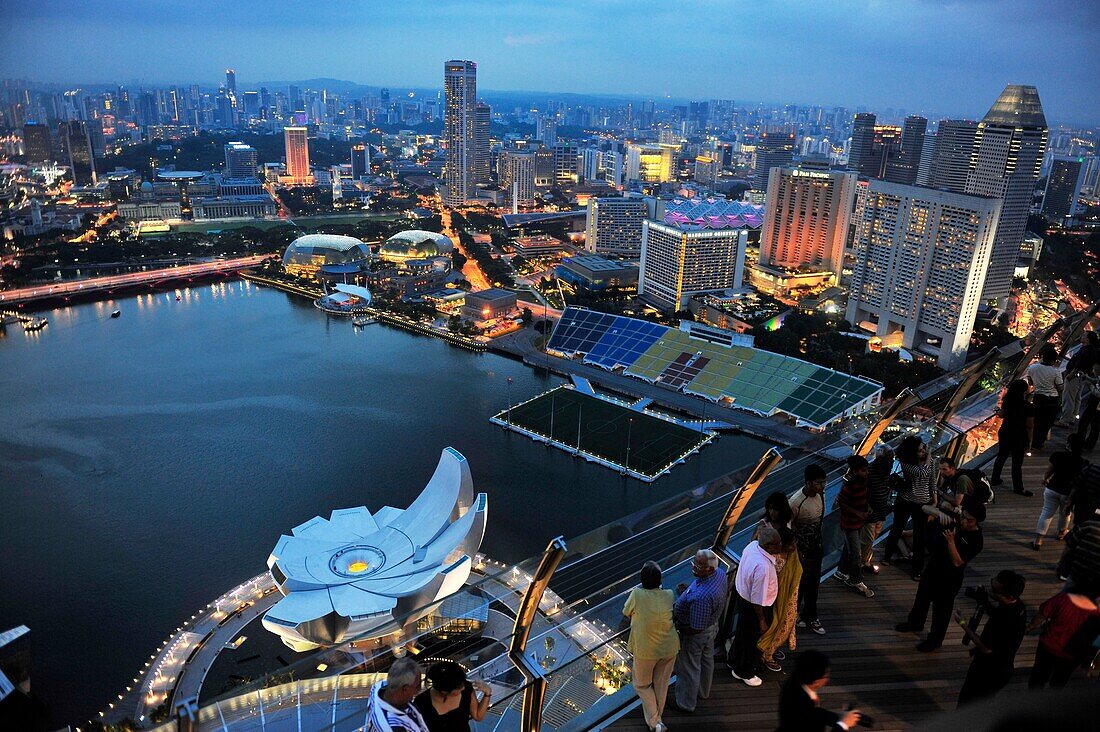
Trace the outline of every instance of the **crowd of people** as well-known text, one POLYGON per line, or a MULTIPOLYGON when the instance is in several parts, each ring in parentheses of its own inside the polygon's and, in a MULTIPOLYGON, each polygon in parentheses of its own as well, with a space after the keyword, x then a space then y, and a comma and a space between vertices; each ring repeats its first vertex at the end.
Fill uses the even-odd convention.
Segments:
MULTIPOLYGON (((892 520, 880 563, 904 569, 916 584, 910 612, 895 627, 901 633, 926 633, 915 649, 931 654, 941 647, 953 621, 960 626, 972 659, 957 699, 960 706, 991 697, 1011 682, 1019 649, 1027 632, 1040 635, 1028 680, 1029 689, 1063 688, 1076 671, 1096 656, 1100 627, 1100 464, 1088 460, 1100 429, 1100 342, 1091 330, 1065 369, 1057 367, 1058 352, 1048 345, 1023 378, 1008 385, 1001 400, 998 452, 989 481, 980 469, 966 469, 947 458, 935 459, 919 435, 907 436, 893 449, 882 447, 871 460, 852 454, 833 505, 826 505, 826 469, 814 464, 805 467, 803 487, 790 497, 779 491, 766 497, 764 511, 731 579, 715 551, 701 549, 691 561, 692 581, 667 590, 658 563, 645 562, 622 610, 630 625, 631 678, 648 729, 664 732, 666 705, 688 714, 710 696, 717 661, 748 688, 762 687, 765 672, 781 672, 788 652, 795 652, 797 630, 826 635, 817 607, 823 560, 835 543, 841 553, 835 577, 863 599, 876 597, 869 581, 882 570, 874 558, 875 545, 889 516, 892 520), (986 512, 1005 465, 1011 463, 1012 491, 1024 497, 1035 495, 1024 483, 1022 464, 1043 451, 1049 465, 1042 482, 1042 501, 1031 549, 1041 551, 1053 524, 1065 550, 1051 568, 1065 585, 1031 612, 1024 600, 1027 581, 1018 571, 999 571, 987 584, 964 590, 977 608, 968 619, 955 607, 967 568, 983 553, 986 512), (1050 431, 1056 425, 1072 428, 1064 445, 1049 451, 1050 431), (826 518, 835 510, 840 535, 826 542, 826 518), (668 695, 672 674, 677 678, 672 696, 668 695)), ((492 687, 469 679, 459 665, 449 661, 433 664, 425 673, 413 659, 395 661, 386 680, 373 688, 365 729, 375 732, 433 732, 470 729, 469 722, 483 719, 491 702, 492 687)), ((817 694, 831 678, 828 657, 811 649, 798 651, 778 699, 780 730, 849 729, 870 720, 857 709, 831 712, 822 708, 817 694)))

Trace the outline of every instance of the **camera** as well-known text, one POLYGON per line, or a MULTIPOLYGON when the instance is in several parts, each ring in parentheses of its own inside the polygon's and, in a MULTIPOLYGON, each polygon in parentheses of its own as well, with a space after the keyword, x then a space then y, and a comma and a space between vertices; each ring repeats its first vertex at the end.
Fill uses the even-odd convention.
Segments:
MULTIPOLYGON (((874 719, 860 710, 860 718, 857 724, 859 727, 870 728, 874 728, 874 719)), ((844 707, 845 713, 855 709, 854 705, 849 703, 844 707)))
POLYGON ((988 590, 983 586, 972 586, 964 589, 964 596, 973 600, 980 604, 987 604, 989 597, 988 590))

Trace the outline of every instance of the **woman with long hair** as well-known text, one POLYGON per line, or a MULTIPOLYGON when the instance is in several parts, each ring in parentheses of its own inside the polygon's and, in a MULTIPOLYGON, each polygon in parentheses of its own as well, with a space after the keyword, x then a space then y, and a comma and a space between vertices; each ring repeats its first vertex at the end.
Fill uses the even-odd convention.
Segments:
POLYGON ((912 518, 912 549, 910 574, 913 580, 919 580, 923 569, 928 515, 923 512, 923 507, 933 502, 933 475, 931 454, 921 438, 915 434, 903 439, 895 452, 900 471, 896 478, 897 495, 892 526, 886 542, 884 562, 891 563, 899 551, 899 542, 906 525, 912 518))
POLYGON ((795 629, 798 611, 798 590, 802 575, 802 568, 795 545, 795 535, 790 526, 792 513, 787 496, 782 492, 774 492, 765 501, 765 515, 760 522, 760 527, 769 526, 779 533, 783 548, 774 556, 778 580, 778 594, 772 609, 773 615, 768 630, 762 634, 757 644, 764 665, 772 671, 781 671, 782 652, 781 647, 785 645, 792 650, 796 648, 795 629))
POLYGON ((1009 384, 1002 398, 1000 408, 1001 424, 998 431, 998 453, 993 466, 991 482, 993 486, 1002 485, 1001 472, 1006 462, 1011 458, 1011 468, 1013 491, 1019 495, 1032 496, 1032 492, 1023 487, 1022 464, 1029 443, 1028 420, 1030 413, 1030 405, 1027 400, 1029 385, 1025 379, 1018 379, 1009 384))

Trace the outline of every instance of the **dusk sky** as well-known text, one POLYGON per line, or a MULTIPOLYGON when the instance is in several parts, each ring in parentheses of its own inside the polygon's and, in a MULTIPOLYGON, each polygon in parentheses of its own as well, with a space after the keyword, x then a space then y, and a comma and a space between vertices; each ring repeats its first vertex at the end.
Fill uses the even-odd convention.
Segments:
POLYGON ((479 85, 482 89, 624 94, 844 105, 981 116, 1006 83, 1036 84, 1050 121, 1096 123, 1100 118, 1100 3, 1092 0, 823 0, 739 2, 651 2, 604 0, 379 3, 363 0, 310 3, 267 0, 169 2, 165 0, 82 0, 74 2, 0 2, 0 76, 73 84, 97 82, 216 83, 227 65, 236 68, 240 86, 262 81, 332 77, 365 84, 404 87, 441 87, 443 60, 466 57, 479 63, 479 85))

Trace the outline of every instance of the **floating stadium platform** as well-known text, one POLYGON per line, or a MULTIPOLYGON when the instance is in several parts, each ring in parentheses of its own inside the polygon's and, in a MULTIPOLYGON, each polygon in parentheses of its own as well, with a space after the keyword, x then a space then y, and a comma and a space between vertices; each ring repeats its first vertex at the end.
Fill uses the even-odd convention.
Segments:
POLYGON ((642 320, 570 307, 564 311, 547 344, 547 351, 561 357, 573 359, 714 402, 768 417, 779 414, 789 415, 800 426, 819 430, 841 419, 867 411, 880 402, 883 387, 879 383, 793 358, 754 348, 750 337, 684 322, 678 329, 642 320))

